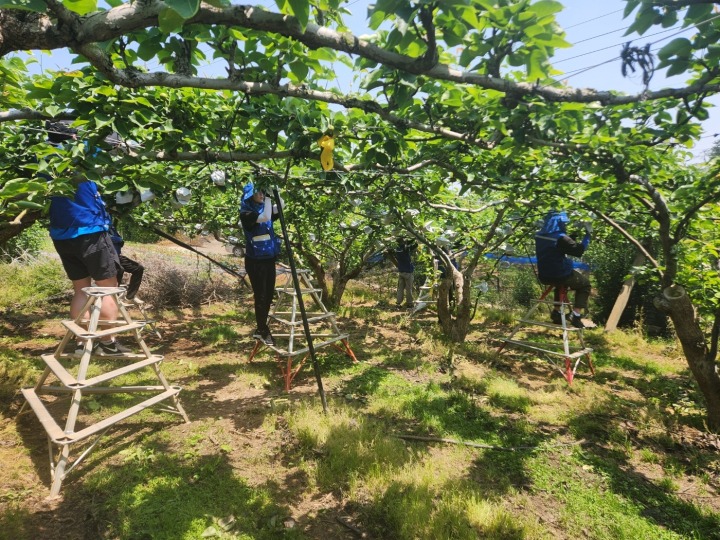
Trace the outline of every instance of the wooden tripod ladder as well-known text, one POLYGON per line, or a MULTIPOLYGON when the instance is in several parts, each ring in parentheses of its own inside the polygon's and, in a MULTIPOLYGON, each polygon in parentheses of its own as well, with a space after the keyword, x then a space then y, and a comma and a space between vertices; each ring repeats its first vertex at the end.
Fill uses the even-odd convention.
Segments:
POLYGON ((34 388, 23 388, 22 393, 26 400, 20 414, 28 403, 47 433, 52 484, 50 496, 59 495, 63 480, 89 453, 108 429, 115 424, 129 417, 166 400, 171 402, 161 410, 178 414, 188 423, 188 418, 178 399, 179 386, 170 386, 159 368, 164 356, 152 354, 140 334, 144 323, 133 321, 120 298, 124 292, 124 288, 89 287, 82 290, 88 295, 88 299, 79 316, 74 320, 61 321, 67 330, 55 353, 41 356, 47 367, 34 388), (151 397, 95 423, 82 427, 78 425, 81 401, 87 394, 152 393, 151 397), (140 354, 124 353, 103 356, 108 360, 132 361, 122 366, 90 377, 89 371, 96 372, 105 366, 98 365, 97 358, 104 355, 94 346, 101 338, 132 331, 141 350, 140 354), (114 379, 150 367, 160 384, 152 386, 103 386, 114 379), (62 427, 49 411, 56 411, 59 400, 40 399, 44 394, 57 394, 69 396, 70 405, 62 427), (117 321, 106 321, 99 319, 102 303, 107 296, 117 304, 120 317, 117 321), (91 437, 95 437, 93 442, 70 464, 70 446, 91 437), (77 341, 83 341, 82 347, 74 354, 65 352, 66 347, 77 341), (58 380, 54 385, 46 383, 51 374, 58 380), (90 319, 83 319, 88 312, 90 319), (77 369, 72 368, 77 360, 77 369), (55 457, 55 446, 59 450, 55 457))
MULTIPOLYGON (((306 341, 297 295, 291 278, 283 286, 276 287, 277 299, 269 318, 287 328, 286 332, 274 333, 275 345, 268 345, 257 339, 249 358, 251 361, 264 344, 274 351, 285 385, 285 390, 289 392, 293 380, 309 356, 309 348, 306 341), (294 359, 299 357, 297 363, 293 365, 294 359)), ((358 361, 348 343, 348 334, 342 333, 337 326, 335 313, 328 311, 320 297, 321 290, 313 286, 309 276, 309 270, 301 269, 297 271, 302 294, 311 298, 314 305, 314 312, 306 312, 311 331, 315 350, 331 345, 347 355, 354 362, 358 361)))
POLYGON ((549 356, 551 361, 561 372, 569 384, 571 384, 577 369, 582 360, 586 359, 590 371, 594 376, 595 372, 591 357, 592 349, 585 346, 582 328, 576 328, 570 325, 568 314, 572 307, 568 299, 566 287, 557 285, 560 299, 559 303, 547 299, 556 286, 551 284, 544 291, 538 300, 522 317, 509 335, 498 349, 498 355, 508 345, 535 351, 549 356), (513 339, 522 328, 530 325, 544 327, 562 331, 562 350, 548 342, 543 342, 513 339), (540 306, 545 304, 553 305, 560 311, 561 325, 537 320, 532 317, 540 306), (579 347, 570 345, 570 334, 578 335, 579 347), (555 362, 558 357, 565 361, 561 363, 555 362))

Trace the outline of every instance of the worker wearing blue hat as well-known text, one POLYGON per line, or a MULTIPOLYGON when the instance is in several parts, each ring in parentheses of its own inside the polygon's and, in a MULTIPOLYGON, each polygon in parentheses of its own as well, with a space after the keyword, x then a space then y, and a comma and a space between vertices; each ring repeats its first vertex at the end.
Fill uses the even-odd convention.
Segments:
POLYGON ((254 305, 257 328, 252 336, 271 346, 275 345, 268 323, 268 317, 274 294, 276 278, 276 259, 280 252, 280 240, 276 235, 273 228, 273 222, 278 216, 278 209, 272 205, 272 199, 250 182, 243 189, 242 200, 240 208, 240 224, 242 225, 245 238, 245 268, 251 283, 254 297, 254 305))
MULTIPOLYGON (((542 227, 535 236, 538 276, 541 283, 548 285, 564 286, 575 291, 575 296, 570 324, 577 328, 583 328, 582 313, 587 307, 591 289, 590 281, 584 274, 573 268, 572 260, 568 256, 581 257, 589 245, 592 228, 589 223, 584 224, 586 232, 582 241, 578 243, 566 233, 566 229, 570 219, 565 211, 551 211, 546 216, 542 227)), ((555 292, 556 309, 551 312, 551 321, 556 324, 561 324, 561 313, 557 310, 560 300, 559 291, 556 287, 555 292)))

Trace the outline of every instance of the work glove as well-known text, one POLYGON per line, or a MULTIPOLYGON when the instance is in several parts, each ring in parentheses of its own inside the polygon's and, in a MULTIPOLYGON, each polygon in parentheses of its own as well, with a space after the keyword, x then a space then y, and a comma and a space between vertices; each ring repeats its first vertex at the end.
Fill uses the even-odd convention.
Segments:
POLYGON ((591 222, 585 222, 583 225, 585 230, 587 234, 591 234, 593 229, 592 230, 592 226, 591 222))

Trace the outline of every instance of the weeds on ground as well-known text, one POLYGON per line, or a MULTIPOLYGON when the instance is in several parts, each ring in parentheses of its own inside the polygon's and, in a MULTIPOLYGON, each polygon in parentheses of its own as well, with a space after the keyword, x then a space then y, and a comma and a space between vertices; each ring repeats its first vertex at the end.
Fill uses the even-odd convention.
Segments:
MULTIPOLYGON (((64 510, 79 512, 94 528, 87 537, 128 539, 143 538, 329 538, 334 516, 350 514, 358 528, 375 538, 421 539, 660 538, 717 538, 720 518, 715 501, 720 470, 715 452, 678 446, 678 433, 696 426, 698 403, 684 367, 668 344, 636 338, 587 332, 596 350, 596 377, 581 372, 571 387, 544 359, 521 354, 498 357, 484 343, 512 325, 513 315, 481 309, 473 329, 474 342, 452 346, 439 337, 434 319, 401 320, 397 313, 376 310, 377 294, 353 292, 350 343, 361 362, 353 363, 337 351, 323 350, 319 363, 331 398, 329 414, 322 414, 308 362, 288 396, 282 392, 273 358, 246 363, 242 359, 249 351, 238 340, 253 317, 249 300, 242 305, 217 304, 210 309, 178 311, 170 332, 182 338, 182 350, 167 343, 163 369, 170 382, 183 381, 181 397, 194 423, 182 426, 150 410, 127 421, 113 440, 99 446, 79 470, 64 510), (301 523, 295 528, 284 525, 292 513, 301 523), (442 369, 441 360, 452 357, 452 370, 442 369), (319 504, 329 517, 317 518, 319 504)), ((16 479, 3 478, 9 487, 0 492, 0 525, 17 537, 28 536, 27 521, 34 518, 22 501, 24 477, 33 475, 44 452, 27 434, 15 437, 27 455, 12 451, 24 468, 16 479)), ((126 397, 100 395, 84 402, 83 417, 92 421, 127 407, 126 397)), ((153 378, 138 372, 122 380, 129 385, 149 384, 153 378)), ((25 369, 36 376, 38 367, 30 365, 4 375, 18 383, 25 369)), ((11 362, 19 342, 6 338, 2 344, 11 362)), ((0 457, 10 456, 0 444, 0 457)))
POLYGON ((0 282, 7 285, 0 287, 0 310, 16 305, 26 306, 32 304, 39 304, 51 296, 65 292, 70 288, 70 284, 59 261, 32 258, 17 260, 11 264, 0 264, 0 282))

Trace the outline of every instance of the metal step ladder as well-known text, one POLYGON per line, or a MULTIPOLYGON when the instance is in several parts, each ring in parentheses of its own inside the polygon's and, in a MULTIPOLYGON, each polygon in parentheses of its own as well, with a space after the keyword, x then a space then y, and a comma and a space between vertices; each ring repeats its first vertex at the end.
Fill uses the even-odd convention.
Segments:
POLYGON ((23 414, 28 404, 47 433, 52 484, 50 496, 58 496, 64 479, 92 450, 106 431, 115 424, 150 407, 169 401, 162 410, 180 415, 186 422, 190 422, 177 397, 182 387, 170 385, 159 368, 165 357, 152 354, 141 335, 145 323, 132 320, 122 299, 125 289, 120 287, 88 287, 83 290, 89 297, 76 320, 61 321, 67 331, 54 353, 41 355, 46 367, 35 387, 21 389, 26 401, 18 414, 23 414), (150 395, 128 408, 94 423, 80 427, 79 423, 81 401, 89 394, 124 394, 142 393, 150 395), (95 353, 94 346, 100 339, 127 332, 132 333, 140 349, 140 353, 122 353, 110 356, 95 353), (106 385, 117 378, 143 369, 151 369, 160 384, 154 385, 106 385), (119 317, 116 321, 100 320, 101 305, 106 297, 117 304, 119 317), (70 396, 70 405, 64 419, 56 419, 58 404, 47 396, 54 394, 70 396), (70 457, 71 446, 91 437, 95 437, 92 443, 71 462, 70 457), (122 364, 100 374, 88 377, 91 368, 107 368, 107 362, 122 364), (66 347, 76 341, 83 341, 82 348, 75 352, 66 352, 66 347), (51 376, 57 381, 52 384, 47 383, 51 376))
POLYGON ((497 352, 501 354, 506 345, 529 350, 548 356, 553 364, 559 369, 569 384, 572 384, 578 366, 585 360, 593 376, 595 372, 591 357, 592 349, 586 346, 584 341, 583 328, 575 328, 569 324, 569 314, 573 306, 568 299, 566 287, 562 286, 549 285, 536 302, 521 318, 508 337, 504 339, 497 352), (523 328, 528 326, 535 326, 560 331, 562 335, 562 345, 554 341, 545 341, 513 339, 523 328), (559 310, 562 323, 556 324, 537 320, 533 316, 542 305, 551 305, 559 310), (557 286, 560 301, 548 300, 550 293, 555 291, 557 286), (571 345, 570 336, 577 336, 579 345, 571 345))
MULTIPOLYGON (((301 369, 309 355, 309 348, 306 340, 296 292, 291 279, 287 279, 283 285, 276 287, 277 299, 268 318, 284 327, 284 331, 272 334, 276 345, 269 345, 257 338, 249 359, 253 359, 264 345, 275 352, 278 363, 285 385, 285 390, 290 391, 292 382, 301 369)), ((303 297, 310 296, 315 310, 306 312, 308 322, 311 326, 311 333, 315 350, 331 345, 347 355, 354 362, 358 362, 348 342, 349 335, 341 332, 336 323, 336 314, 328 310, 323 303, 320 294, 322 290, 313 286, 308 269, 299 269, 297 272, 303 297)))

